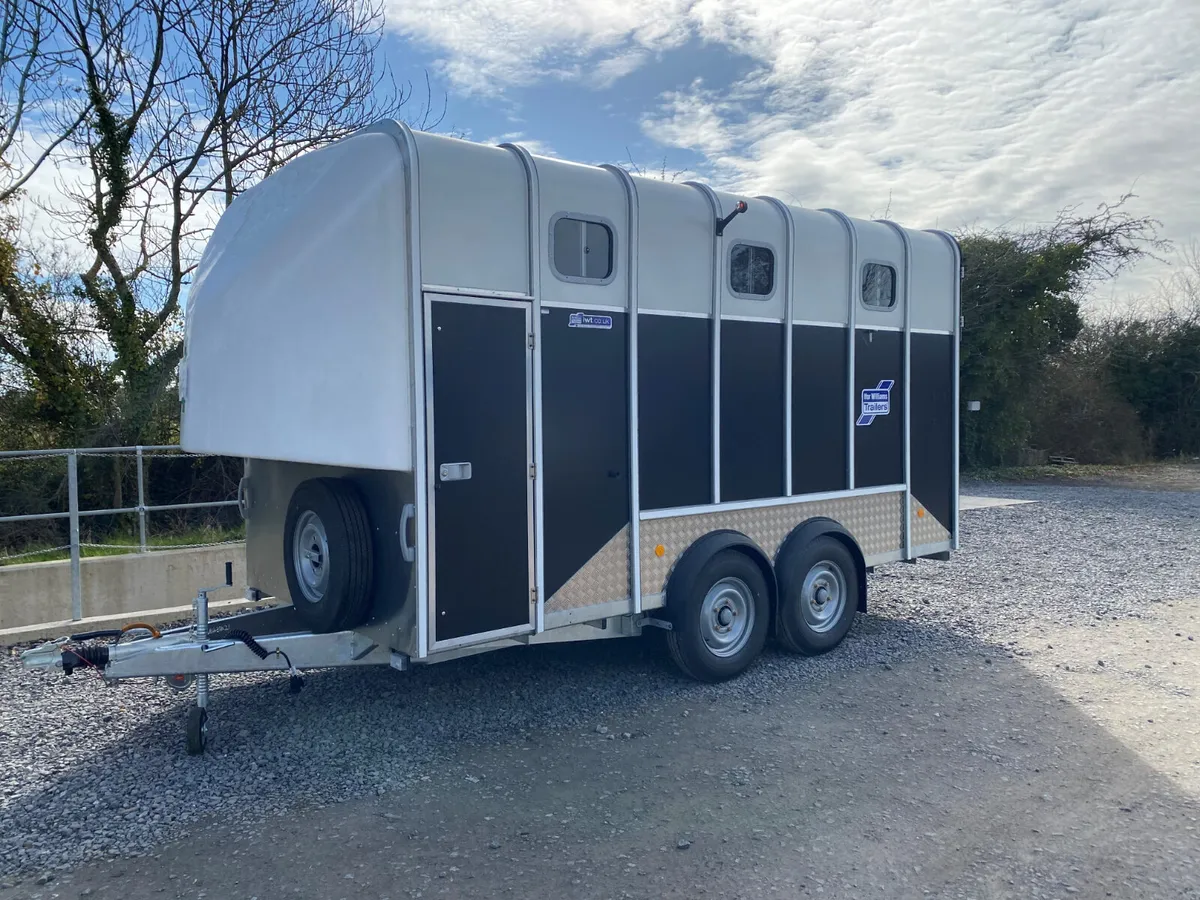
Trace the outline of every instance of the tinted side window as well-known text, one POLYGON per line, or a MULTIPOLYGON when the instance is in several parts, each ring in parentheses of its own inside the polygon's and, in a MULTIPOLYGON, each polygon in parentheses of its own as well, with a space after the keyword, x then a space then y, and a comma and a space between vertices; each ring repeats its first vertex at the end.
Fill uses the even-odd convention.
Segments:
POLYGON ((552 262, 555 272, 561 277, 569 279, 581 279, 589 281, 603 281, 611 276, 613 269, 613 236, 610 228, 603 223, 562 216, 555 220, 552 237, 553 248, 552 262))
POLYGON ((759 297, 764 297, 773 293, 774 269, 774 254, 769 248, 744 244, 735 244, 731 251, 730 262, 730 290, 737 295, 759 297))
POLYGON ((582 260, 582 231, 578 220, 563 217, 556 220, 553 231, 553 264, 556 271, 561 275, 569 277, 583 277, 582 260))
POLYGON ((892 309, 896 303, 896 270, 890 266, 873 263, 868 263, 863 266, 862 283, 862 302, 868 307, 880 309, 892 309))

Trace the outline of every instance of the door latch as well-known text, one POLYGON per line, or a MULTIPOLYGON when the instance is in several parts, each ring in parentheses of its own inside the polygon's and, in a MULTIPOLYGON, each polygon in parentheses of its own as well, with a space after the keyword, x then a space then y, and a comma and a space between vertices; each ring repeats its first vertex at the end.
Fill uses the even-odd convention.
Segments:
POLYGON ((458 462, 454 463, 444 463, 439 466, 439 480, 443 482, 454 481, 461 481, 470 480, 472 476, 472 464, 469 462, 458 462))

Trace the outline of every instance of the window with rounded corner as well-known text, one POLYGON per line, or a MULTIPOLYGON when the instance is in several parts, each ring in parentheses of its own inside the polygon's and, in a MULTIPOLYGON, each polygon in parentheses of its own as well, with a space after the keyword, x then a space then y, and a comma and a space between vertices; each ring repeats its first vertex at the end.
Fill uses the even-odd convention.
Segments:
POLYGON ((863 265, 861 293, 863 305, 873 309, 886 310, 894 308, 896 304, 896 271, 892 266, 876 263, 867 263, 863 265))
POLYGON ((601 284, 607 282, 613 274, 613 236, 611 228, 605 223, 560 214, 554 221, 551 232, 551 257, 553 270, 558 277, 566 281, 601 284))
POLYGON ((774 254, 770 248, 757 245, 738 243, 731 248, 729 276, 731 292, 736 296, 752 299, 763 299, 773 294, 774 282, 774 254))

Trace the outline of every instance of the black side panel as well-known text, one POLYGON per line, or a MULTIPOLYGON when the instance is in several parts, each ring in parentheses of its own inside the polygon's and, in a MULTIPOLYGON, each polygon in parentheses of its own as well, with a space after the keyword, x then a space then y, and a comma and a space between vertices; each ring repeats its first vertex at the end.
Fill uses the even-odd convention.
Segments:
POLYGON ((582 320, 594 327, 573 326, 570 310, 545 308, 541 318, 544 533, 544 574, 547 599, 553 595, 629 522, 629 436, 627 315, 614 313, 582 320))
POLYGON ((858 329, 856 335, 854 400, 856 416, 855 441, 855 487, 903 484, 903 345, 901 332, 858 329), (878 390, 881 382, 893 381, 888 400, 888 412, 870 418, 863 415, 862 394, 864 390, 878 390))
POLYGON ((721 327, 721 435, 721 502, 779 497, 784 495, 784 329, 782 323, 723 320, 721 327))
POLYGON ((647 510, 712 503, 711 476, 712 469, 711 320, 676 316, 640 314, 638 340, 639 394, 640 508, 647 510))
POLYGON ((848 489, 847 424, 849 397, 849 374, 847 364, 847 328, 794 325, 793 329, 792 450, 792 473, 793 495, 848 489))
POLYGON ((527 423, 527 307, 517 304, 506 307, 434 301, 431 306, 434 445, 435 639, 439 641, 529 623, 530 619, 527 423), (441 464, 471 462, 472 472, 470 480, 441 481, 441 464))
POLYGON ((954 442, 953 357, 953 336, 915 333, 911 337, 912 388, 911 392, 912 414, 911 438, 912 446, 911 471, 913 496, 948 530, 952 530, 954 442))

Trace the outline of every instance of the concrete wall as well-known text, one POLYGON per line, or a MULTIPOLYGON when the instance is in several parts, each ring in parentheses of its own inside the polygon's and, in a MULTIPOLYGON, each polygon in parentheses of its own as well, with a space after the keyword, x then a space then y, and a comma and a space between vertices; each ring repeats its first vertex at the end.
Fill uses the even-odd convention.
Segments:
MULTIPOLYGON (((200 587, 223 583, 224 579, 224 562, 233 561, 233 586, 210 594, 211 600, 224 600, 245 596, 245 548, 244 543, 205 548, 161 551, 142 554, 87 558, 81 560, 83 617, 90 617, 120 614, 187 605, 200 587)), ((71 574, 69 561, 0 566, 0 630, 71 619, 71 574)))

